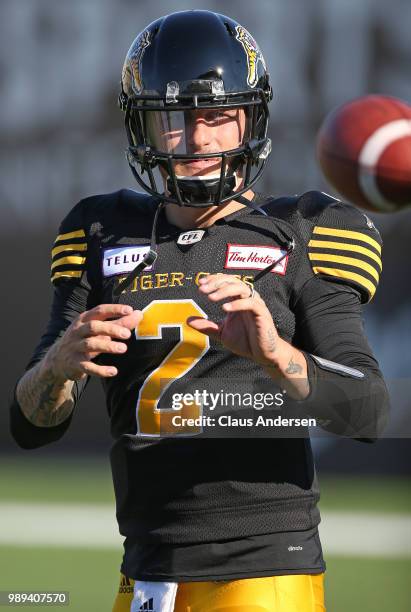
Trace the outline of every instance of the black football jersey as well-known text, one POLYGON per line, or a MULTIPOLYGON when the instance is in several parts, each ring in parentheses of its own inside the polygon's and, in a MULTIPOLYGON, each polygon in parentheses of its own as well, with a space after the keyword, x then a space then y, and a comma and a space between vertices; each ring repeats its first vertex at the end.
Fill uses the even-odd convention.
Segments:
MULTIPOLYGON (((245 208, 218 220, 212 227, 181 229, 168 222, 164 209, 159 216, 156 231, 157 261, 139 274, 117 299, 113 297, 116 288, 141 261, 148 250, 158 200, 129 190, 84 199, 65 217, 52 250, 51 278, 56 290, 50 323, 28 366, 39 360, 77 314, 100 303, 118 301, 143 311, 143 320, 130 339, 126 354, 101 356, 98 362, 117 366, 118 376, 103 380, 114 442, 111 459, 120 532, 126 537, 123 571, 134 578, 182 580, 266 575, 285 571, 321 571, 322 559, 317 547, 319 515, 317 504, 319 497, 308 432, 300 428, 298 435, 258 434, 240 422, 253 416, 254 408, 232 410, 223 404, 212 409, 204 400, 204 392, 256 393, 263 390, 281 391, 258 364, 234 354, 186 324, 191 315, 219 321, 224 316, 220 304, 214 303, 198 291, 199 279, 208 274, 221 273, 233 275, 254 285, 269 308, 280 336, 306 353, 312 387, 322 371, 342 381, 334 409, 326 397, 312 391, 309 400, 284 406, 283 411, 330 417, 323 425, 334 432, 366 439, 374 437, 363 433, 371 420, 377 431, 386 411, 386 392, 380 371, 365 338, 361 323, 360 304, 373 299, 381 270, 381 239, 372 222, 356 209, 317 191, 290 198, 257 198, 267 215, 245 208), (284 534, 305 534, 307 549, 315 550, 308 562, 292 561, 287 554, 270 565, 267 552, 254 559, 256 547, 265 541, 278 549, 278 534, 286 551, 284 534), (221 552, 215 553, 218 542, 233 546, 251 560, 251 571, 221 562, 221 552), (372 403, 363 391, 347 402, 346 378, 373 389, 372 403), (232 426, 215 427, 198 417, 237 419, 232 426), (199 391, 195 400, 174 406, 175 397, 199 391), (267 274, 263 270, 281 259, 267 274)), ((28 447, 46 443, 62 436, 71 419, 45 433, 24 420, 15 403, 12 413, 15 438, 28 447)), ((77 396, 83 384, 76 384, 77 396)))

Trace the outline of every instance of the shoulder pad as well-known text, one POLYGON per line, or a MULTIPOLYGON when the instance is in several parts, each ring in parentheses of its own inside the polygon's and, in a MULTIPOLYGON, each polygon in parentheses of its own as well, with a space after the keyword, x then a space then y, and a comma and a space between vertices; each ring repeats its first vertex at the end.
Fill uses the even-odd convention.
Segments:
POLYGON ((84 212, 85 225, 90 228, 91 233, 93 233, 93 225, 111 225, 116 224, 122 220, 130 220, 130 217, 135 220, 137 214, 143 216, 147 215, 151 217, 156 207, 152 204, 157 201, 152 196, 129 189, 122 189, 115 192, 92 196, 82 200, 84 212))
POLYGON ((323 209, 320 215, 316 216, 308 246, 308 256, 314 273, 320 277, 335 282, 347 284, 359 292, 363 303, 369 302, 374 295, 379 282, 379 277, 382 269, 381 254, 382 241, 379 233, 372 221, 363 213, 354 206, 332 199, 323 209))
POLYGON ((160 201, 148 194, 139 192, 129 189, 124 189, 119 192, 119 203, 121 207, 126 208, 132 207, 133 208, 138 207, 140 212, 153 212, 153 208, 154 204, 160 201))
POLYGON ((355 289, 360 295, 363 303, 369 302, 375 293, 382 268, 381 257, 382 240, 373 222, 362 212, 353 206, 342 202, 328 194, 317 191, 309 191, 299 196, 274 198, 263 207, 269 214, 290 224, 304 245, 308 245, 308 255, 313 273, 326 280, 348 285, 355 289))
POLYGON ((298 210, 303 217, 309 219, 314 219, 319 217, 325 209, 332 205, 337 205, 341 204, 341 201, 324 192, 312 190, 301 195, 298 200, 298 210))
POLYGON ((67 215, 62 222, 52 250, 51 280, 54 284, 61 279, 80 279, 86 268, 86 263, 89 238, 99 234, 104 226, 108 227, 116 224, 121 220, 128 221, 136 216, 136 212, 150 218, 153 214, 153 207, 154 197, 127 189, 123 189, 112 193, 90 196, 80 201, 67 215))
POLYGON ((264 207, 267 213, 290 224, 303 242, 307 243, 310 238, 313 225, 324 210, 327 207, 332 203, 339 202, 334 198, 320 191, 310 191, 300 195, 290 196, 275 198, 271 199, 264 207))

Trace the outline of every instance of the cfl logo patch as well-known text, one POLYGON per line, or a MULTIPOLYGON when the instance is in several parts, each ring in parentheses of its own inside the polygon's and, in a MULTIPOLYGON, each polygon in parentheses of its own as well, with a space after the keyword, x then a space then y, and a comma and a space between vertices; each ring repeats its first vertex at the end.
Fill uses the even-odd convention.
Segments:
POLYGON ((177 241, 177 244, 184 245, 189 245, 195 243, 199 241, 203 238, 205 231, 203 230, 192 230, 180 234, 177 241))

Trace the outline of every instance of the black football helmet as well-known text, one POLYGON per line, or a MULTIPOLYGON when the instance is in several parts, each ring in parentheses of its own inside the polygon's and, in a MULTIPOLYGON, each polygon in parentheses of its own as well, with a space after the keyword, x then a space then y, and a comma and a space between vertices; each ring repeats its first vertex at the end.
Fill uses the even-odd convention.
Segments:
POLYGON ((264 59, 258 45, 243 26, 223 15, 203 10, 190 10, 170 14, 151 23, 133 42, 127 54, 123 69, 119 102, 125 113, 125 124, 129 143, 127 158, 135 178, 144 190, 163 201, 185 206, 203 207, 221 204, 232 199, 245 200, 240 196, 251 188, 261 175, 271 150, 271 143, 267 135, 269 114, 268 103, 273 96, 264 59), (242 124, 238 131, 239 141, 233 149, 196 153, 190 141, 190 124, 198 113, 213 127, 240 112, 242 124), (185 174, 180 170, 190 163, 207 170, 204 176, 185 174), (166 191, 159 189, 153 169, 157 167, 166 183, 166 191))

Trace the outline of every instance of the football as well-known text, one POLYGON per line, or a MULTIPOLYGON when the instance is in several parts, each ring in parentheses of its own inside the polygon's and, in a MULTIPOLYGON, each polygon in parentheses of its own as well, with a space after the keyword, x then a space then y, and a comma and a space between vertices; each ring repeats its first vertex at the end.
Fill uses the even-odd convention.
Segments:
POLYGON ((367 95, 344 104, 333 111, 326 117, 318 133, 317 142, 317 157, 326 179, 346 200, 358 206, 374 212, 395 212, 411 204, 411 106, 405 102, 390 96, 382 95, 367 95))

